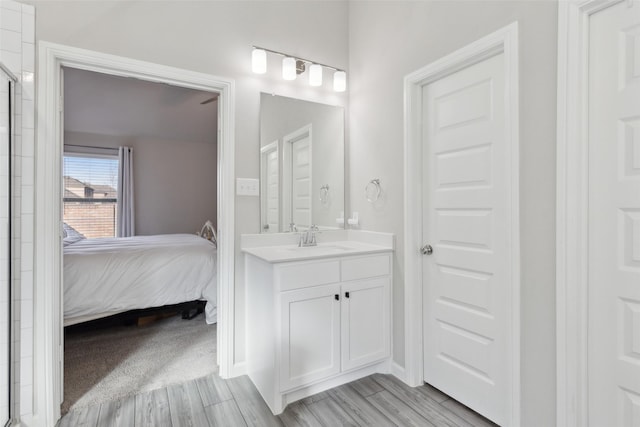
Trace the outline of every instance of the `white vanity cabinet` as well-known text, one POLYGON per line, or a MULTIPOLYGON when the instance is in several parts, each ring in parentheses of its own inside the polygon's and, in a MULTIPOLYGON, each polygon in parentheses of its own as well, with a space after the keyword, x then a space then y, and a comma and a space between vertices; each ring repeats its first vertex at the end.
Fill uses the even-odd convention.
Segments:
POLYGON ((337 385, 377 372, 387 372, 390 354, 391 251, 368 254, 345 255, 340 257, 283 262, 270 262, 249 254, 245 257, 245 266, 247 289, 247 372, 274 414, 280 413, 288 403, 337 385))

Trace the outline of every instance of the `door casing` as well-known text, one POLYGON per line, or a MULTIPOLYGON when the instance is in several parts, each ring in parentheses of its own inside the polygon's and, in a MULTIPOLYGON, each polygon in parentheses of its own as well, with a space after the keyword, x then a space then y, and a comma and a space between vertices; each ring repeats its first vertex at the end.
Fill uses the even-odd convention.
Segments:
POLYGON ((38 236, 34 245, 34 278, 35 284, 34 311, 35 315, 34 342, 34 420, 37 425, 55 425, 60 417, 62 342, 62 231, 60 226, 62 216, 61 201, 62 127, 60 118, 62 89, 60 75, 63 66, 163 83, 219 93, 218 146, 218 199, 229 203, 218 203, 218 235, 219 239, 217 280, 218 286, 218 360, 221 377, 229 377, 243 374, 243 368, 234 364, 234 326, 235 198, 234 187, 235 149, 234 136, 235 84, 233 80, 192 71, 41 41, 38 56, 38 111, 35 184, 36 192, 34 221, 38 236))
POLYGON ((507 316, 510 322, 507 333, 509 400, 506 404, 509 412, 508 425, 520 424, 520 270, 519 171, 519 101, 518 22, 513 23, 470 44, 406 76, 404 80, 404 133, 404 214, 405 320, 405 370, 395 367, 393 371, 412 387, 423 384, 422 347, 423 338, 422 323, 423 313, 422 300, 422 256, 419 249, 422 245, 422 181, 421 177, 422 165, 422 137, 421 122, 423 113, 421 103, 423 86, 501 52, 504 53, 505 81, 505 121, 507 130, 505 137, 508 153, 507 173, 511 178, 509 184, 509 223, 505 225, 509 230, 510 275, 511 283, 507 316))

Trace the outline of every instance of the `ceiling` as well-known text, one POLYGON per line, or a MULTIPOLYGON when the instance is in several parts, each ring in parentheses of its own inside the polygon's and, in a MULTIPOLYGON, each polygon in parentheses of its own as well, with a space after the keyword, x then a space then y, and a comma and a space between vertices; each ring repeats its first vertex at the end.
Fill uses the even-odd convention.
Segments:
POLYGON ((190 142, 206 142, 215 143, 217 131, 217 100, 204 105, 200 103, 213 97, 217 94, 159 83, 69 68, 64 68, 64 115, 65 131, 79 132, 137 138, 141 137, 190 142))

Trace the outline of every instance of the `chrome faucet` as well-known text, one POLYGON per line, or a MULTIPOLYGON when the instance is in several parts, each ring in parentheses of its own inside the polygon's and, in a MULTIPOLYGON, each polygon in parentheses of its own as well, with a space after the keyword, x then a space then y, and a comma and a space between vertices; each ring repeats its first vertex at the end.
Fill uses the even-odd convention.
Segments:
POLYGON ((298 231, 297 228, 296 224, 293 222, 292 221, 289 225, 289 232, 296 232, 298 231))
POLYGON ((305 232, 301 232, 299 241, 298 246, 300 247, 317 246, 316 233, 320 229, 315 225, 311 225, 305 232))

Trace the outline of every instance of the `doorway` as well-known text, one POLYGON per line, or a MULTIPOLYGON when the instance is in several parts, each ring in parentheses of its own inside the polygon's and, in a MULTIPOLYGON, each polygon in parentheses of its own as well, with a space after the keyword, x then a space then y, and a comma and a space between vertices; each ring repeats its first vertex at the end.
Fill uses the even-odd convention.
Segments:
POLYGON ((62 413, 168 385, 208 376, 216 372, 216 243, 195 234, 208 220, 216 225, 217 133, 217 93, 63 67, 63 106, 64 140, 62 188, 63 224, 66 234, 63 240, 64 388, 62 413))
POLYGON ((406 380, 410 385, 430 384, 500 425, 519 425, 519 197, 517 27, 514 23, 467 46, 405 77, 405 91, 407 123, 405 146, 405 256, 406 286, 405 295, 407 354, 406 380))
POLYGON ((39 235, 35 250, 34 270, 36 283, 36 322, 43 327, 36 332, 34 353, 36 372, 42 380, 42 386, 38 388, 35 405, 46 425, 54 425, 60 415, 59 405, 62 397, 61 364, 62 358, 61 265, 61 197, 58 179, 61 175, 62 143, 62 127, 60 120, 61 70, 63 66, 150 81, 161 82, 193 89, 219 93, 218 140, 218 239, 220 243, 217 260, 218 306, 218 362, 221 377, 233 376, 235 371, 233 364, 234 272, 234 141, 233 137, 234 81, 209 75, 45 42, 41 42, 39 56, 38 108, 39 112, 36 176, 36 210, 35 220, 39 235))

